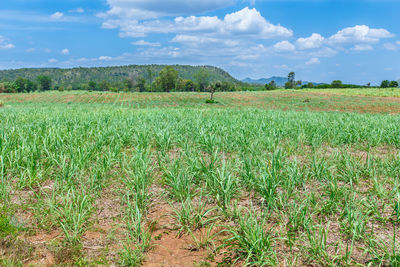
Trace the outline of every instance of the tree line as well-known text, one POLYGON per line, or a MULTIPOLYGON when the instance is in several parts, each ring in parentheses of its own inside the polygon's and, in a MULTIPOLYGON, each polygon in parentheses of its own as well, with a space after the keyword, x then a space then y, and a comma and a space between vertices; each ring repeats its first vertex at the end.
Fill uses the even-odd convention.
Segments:
POLYGON ((0 82, 0 93, 15 93, 56 90, 60 91, 69 90, 105 91, 120 92, 120 91, 131 92, 160 92, 183 91, 197 91, 199 92, 210 91, 215 84, 218 84, 218 90, 223 91, 234 91, 239 89, 237 83, 226 81, 216 81, 212 73, 207 68, 201 68, 193 75, 193 79, 187 79, 181 78, 178 71, 172 66, 166 66, 160 71, 158 75, 148 67, 146 75, 137 75, 133 78, 126 78, 121 82, 116 82, 112 83, 106 80, 98 81, 91 80, 87 83, 64 85, 55 84, 52 78, 47 75, 38 75, 35 80, 19 77, 13 81, 6 81, 0 82))
MULTIPOLYGON (((310 83, 304 84, 301 80, 297 81, 295 79, 295 72, 290 72, 288 75, 288 81, 285 83, 284 88, 287 89, 311 88, 321 89, 336 88, 368 88, 372 87, 370 82, 366 85, 345 84, 340 80, 335 80, 330 84, 323 83, 319 84, 310 83)), ((383 80, 378 88, 395 88, 399 87, 399 82, 395 81, 383 80)), ((264 85, 266 90, 273 90, 278 89, 278 87, 274 80, 264 85)))

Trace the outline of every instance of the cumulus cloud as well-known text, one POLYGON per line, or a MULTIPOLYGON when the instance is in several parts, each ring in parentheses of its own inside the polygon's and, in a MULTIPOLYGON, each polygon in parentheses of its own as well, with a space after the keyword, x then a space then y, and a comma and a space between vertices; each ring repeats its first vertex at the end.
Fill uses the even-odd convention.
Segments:
POLYGON ((53 20, 58 20, 60 19, 65 15, 61 12, 56 12, 54 13, 49 17, 53 20))
POLYGON ((295 51, 295 46, 291 43, 288 41, 283 41, 276 43, 274 46, 275 49, 280 52, 286 52, 295 51))
POLYGON ((157 47, 161 46, 161 44, 157 42, 150 42, 143 40, 138 40, 140 41, 136 41, 131 43, 132 45, 141 46, 157 47))
POLYGON ((52 58, 47 61, 50 63, 56 63, 59 61, 57 59, 53 58, 52 58))
POLYGON ((319 64, 320 62, 319 58, 314 58, 316 57, 312 58, 305 63, 307 65, 312 65, 319 64))
POLYGON ((373 47, 371 45, 367 44, 359 44, 355 45, 352 49, 351 47, 351 50, 356 51, 369 51, 373 50, 373 47))
POLYGON ((350 27, 346 28, 339 31, 334 35, 329 38, 329 41, 334 44, 347 43, 378 43, 381 39, 390 38, 395 36, 386 29, 377 29, 371 28, 365 25, 356 25, 358 26, 350 27))
POLYGON ((15 47, 15 45, 11 43, 4 37, 0 35, 0 50, 2 50, 11 49, 15 47))
POLYGON ((306 38, 299 38, 296 42, 297 47, 302 50, 308 49, 312 49, 321 47, 325 39, 324 37, 317 33, 313 33, 310 37, 306 38))
POLYGON ((60 52, 62 53, 60 54, 67 55, 70 53, 69 49, 64 49, 60 52))
POLYGON ((255 9, 250 9, 247 7, 239 11, 229 14, 222 19, 215 16, 202 16, 176 17, 173 21, 169 20, 148 20, 142 21, 135 19, 133 15, 130 17, 115 17, 107 15, 103 24, 103 28, 120 28, 120 37, 142 37, 152 33, 178 33, 196 32, 211 35, 220 35, 233 37, 248 36, 259 39, 264 39, 280 37, 289 37, 293 35, 292 31, 280 25, 275 25, 269 22, 255 9))

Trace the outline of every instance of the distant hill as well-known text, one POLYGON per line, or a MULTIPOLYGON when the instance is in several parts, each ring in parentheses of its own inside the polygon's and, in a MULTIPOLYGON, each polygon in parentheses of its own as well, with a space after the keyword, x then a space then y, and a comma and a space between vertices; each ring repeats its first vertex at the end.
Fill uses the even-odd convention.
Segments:
MULTIPOLYGON (((288 80, 288 78, 286 77, 282 77, 274 76, 270 78, 263 78, 256 80, 249 78, 243 79, 242 82, 253 84, 262 85, 264 85, 274 80, 277 85, 278 86, 283 87, 288 80)), ((302 84, 306 84, 310 82, 307 81, 303 81, 302 84)), ((311 82, 315 85, 316 85, 319 83, 311 82)))
POLYGON ((257 84, 264 85, 272 81, 276 81, 274 82, 279 86, 284 86, 284 85, 288 80, 288 78, 286 77, 281 77, 273 76, 275 77, 267 78, 263 78, 256 80, 249 78, 243 79, 242 82, 244 82, 252 84, 257 84))
MULTIPOLYGON (((128 65, 126 66, 100 67, 84 68, 83 67, 67 69, 55 68, 30 68, 7 70, 0 70, 0 81, 12 81, 20 77, 26 78, 32 80, 36 80, 37 76, 42 75, 46 75, 51 77, 54 85, 83 84, 91 81, 100 82, 104 80, 113 84, 122 82, 126 79, 134 79, 140 76, 146 79, 149 77, 149 68, 154 78, 158 76, 160 71, 167 65, 128 65)), ((195 74, 201 69, 206 69, 210 72, 210 81, 224 81, 234 83, 236 84, 240 82, 223 69, 211 66, 200 66, 178 65, 172 65, 179 73, 179 77, 186 79, 194 79, 195 74)))

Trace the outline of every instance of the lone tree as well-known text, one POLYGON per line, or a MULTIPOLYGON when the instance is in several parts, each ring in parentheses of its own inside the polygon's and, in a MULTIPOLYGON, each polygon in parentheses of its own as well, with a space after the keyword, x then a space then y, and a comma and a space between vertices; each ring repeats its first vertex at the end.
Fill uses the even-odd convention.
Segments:
POLYGON ((201 91, 205 91, 208 86, 209 86, 210 82, 210 76, 211 76, 208 70, 203 68, 196 73, 194 77, 197 83, 198 84, 201 91))
POLYGON ((159 83, 162 90, 166 92, 170 92, 170 90, 175 88, 176 82, 178 77, 178 73, 172 66, 168 66, 163 69, 162 69, 158 78, 156 79, 159 79, 159 83))
POLYGON ((222 86, 221 82, 218 81, 210 85, 209 89, 211 94, 210 97, 210 99, 206 102, 209 103, 215 103, 214 98, 213 100, 214 94, 216 91, 220 91, 222 86))
POLYGON ((387 88, 391 85, 390 84, 389 80, 383 80, 381 83, 380 87, 383 88, 387 88))
POLYGON ((40 74, 37 78, 37 79, 39 86, 40 90, 46 91, 51 89, 52 80, 51 79, 49 76, 41 75, 40 74))
POLYGON ((341 88, 343 85, 342 81, 338 80, 334 80, 333 82, 332 80, 331 87, 334 88, 341 88))
POLYGON ((288 82, 285 83, 285 88, 287 89, 291 89, 295 87, 296 86, 295 79, 295 74, 294 72, 290 72, 288 75, 288 82))

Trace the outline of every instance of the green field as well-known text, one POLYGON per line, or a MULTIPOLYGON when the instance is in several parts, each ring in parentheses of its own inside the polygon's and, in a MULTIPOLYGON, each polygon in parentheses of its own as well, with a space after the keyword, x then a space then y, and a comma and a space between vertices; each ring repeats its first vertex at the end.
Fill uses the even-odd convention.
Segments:
POLYGON ((357 95, 362 96, 368 96, 389 97, 400 97, 400 88, 384 88, 386 89, 380 88, 362 88, 358 89, 318 89, 320 90, 314 89, 308 89, 305 91, 310 92, 320 92, 322 91, 326 93, 336 94, 343 95, 353 96, 357 95))
POLYGON ((280 266, 400 266, 399 228, 400 224, 400 114, 400 100, 393 98, 351 95, 346 91, 281 91, 216 93, 217 104, 204 104, 208 94, 196 93, 153 94, 66 92, 0 95, 0 101, 5 103, 0 112, 0 265, 11 266, 47 265, 70 266, 280 266))

